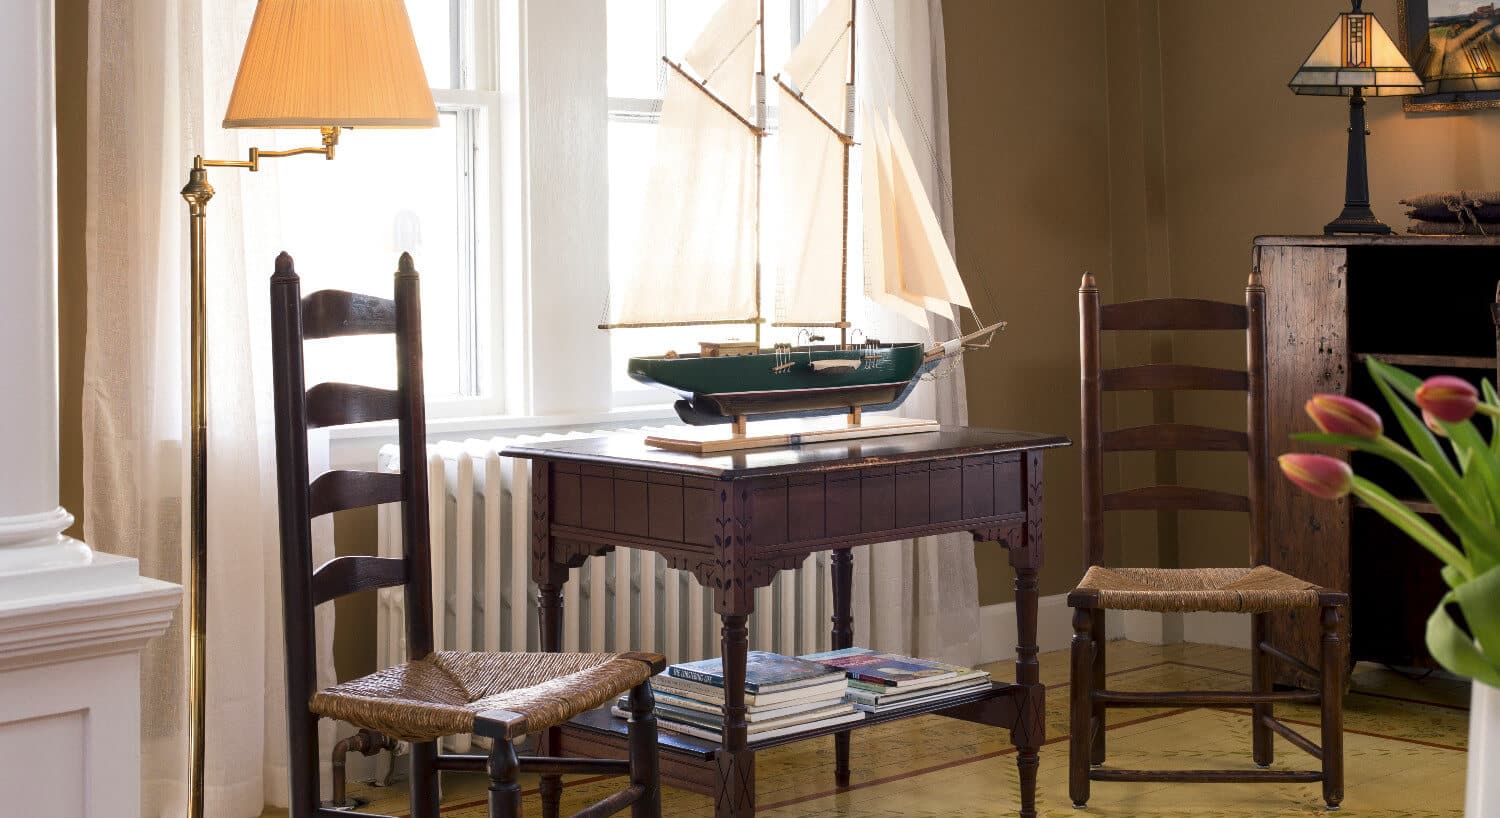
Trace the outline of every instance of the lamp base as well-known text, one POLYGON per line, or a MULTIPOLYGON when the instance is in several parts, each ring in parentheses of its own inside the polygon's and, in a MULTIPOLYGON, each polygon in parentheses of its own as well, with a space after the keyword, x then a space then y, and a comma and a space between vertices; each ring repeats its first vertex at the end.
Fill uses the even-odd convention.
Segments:
POLYGON ((1368 207, 1346 207, 1337 219, 1324 226, 1324 235, 1358 234, 1363 235, 1390 235, 1394 230, 1379 220, 1368 207))

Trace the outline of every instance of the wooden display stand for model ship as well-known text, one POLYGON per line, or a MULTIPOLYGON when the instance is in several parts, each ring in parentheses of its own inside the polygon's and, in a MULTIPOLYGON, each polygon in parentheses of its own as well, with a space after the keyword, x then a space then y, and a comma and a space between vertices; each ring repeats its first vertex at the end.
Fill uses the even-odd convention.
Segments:
POLYGON ((745 416, 738 416, 731 426, 684 427, 665 433, 646 436, 646 445, 666 450, 703 455, 751 449, 868 438, 882 436, 937 431, 940 427, 936 420, 884 416, 864 418, 861 409, 856 407, 847 415, 758 421, 753 430, 747 429, 745 416))

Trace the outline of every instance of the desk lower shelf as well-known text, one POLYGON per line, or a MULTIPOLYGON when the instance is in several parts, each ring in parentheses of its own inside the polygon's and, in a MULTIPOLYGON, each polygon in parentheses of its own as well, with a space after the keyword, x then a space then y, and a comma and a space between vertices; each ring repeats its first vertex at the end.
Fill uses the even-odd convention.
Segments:
MULTIPOLYGON (((790 743, 818 738, 927 714, 941 715, 996 727, 1015 727, 1027 687, 994 681, 988 689, 982 688, 968 695, 924 704, 920 703, 884 713, 870 714, 861 721, 808 730, 802 733, 749 742, 748 749, 758 751, 790 743)), ((663 783, 713 795, 715 763, 714 758, 721 746, 718 742, 659 729, 663 783)), ((581 714, 563 728, 562 754, 567 756, 597 758, 621 758, 626 752, 627 720, 611 715, 609 705, 581 714)))

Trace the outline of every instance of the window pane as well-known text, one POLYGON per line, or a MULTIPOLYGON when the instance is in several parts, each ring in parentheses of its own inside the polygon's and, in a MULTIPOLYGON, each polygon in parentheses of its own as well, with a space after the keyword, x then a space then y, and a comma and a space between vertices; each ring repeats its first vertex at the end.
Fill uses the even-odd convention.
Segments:
MULTIPOLYGON (((465 314, 472 314, 462 276, 471 275, 460 259, 463 180, 457 113, 443 111, 438 129, 349 131, 339 145, 336 161, 291 161, 279 166, 279 235, 283 247, 296 258, 304 293, 332 287, 392 297, 392 278, 400 252, 411 252, 421 277, 425 382, 428 399, 459 397, 460 372, 473 361, 474 350, 464 343, 465 314)), ((389 335, 320 341, 307 345, 308 383, 336 380, 392 387, 395 381, 394 342, 389 335)), ((276 131, 278 143, 297 144, 306 139, 306 131, 276 131)))
POLYGON ((658 40, 658 0, 607 0, 607 73, 608 93, 611 97, 644 99, 658 97, 660 93, 659 80, 662 54, 658 40))
POLYGON ((433 88, 450 88, 459 87, 457 78, 453 76, 453 38, 455 22, 452 18, 452 0, 407 0, 406 5, 428 82, 433 88))

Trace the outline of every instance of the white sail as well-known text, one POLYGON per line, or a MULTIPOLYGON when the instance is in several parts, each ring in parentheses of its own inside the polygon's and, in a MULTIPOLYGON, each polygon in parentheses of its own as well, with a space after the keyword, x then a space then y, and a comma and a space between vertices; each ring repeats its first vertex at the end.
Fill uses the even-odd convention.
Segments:
POLYGON ((633 266, 613 278, 608 322, 613 326, 644 326, 753 320, 760 314, 757 299, 757 146, 754 80, 757 49, 758 3, 754 0, 727 0, 686 54, 687 62, 712 92, 712 96, 670 65, 652 168, 641 210, 639 254, 633 266))
POLYGON ((850 61, 852 0, 830 0, 788 59, 779 78, 798 93, 801 103, 784 93, 779 109, 782 237, 776 311, 777 323, 792 325, 832 324, 842 319, 844 299, 845 196, 847 107, 847 72, 850 61))
POLYGON ((864 166, 865 280, 868 297, 918 323, 926 325, 926 311, 949 317, 952 306, 973 307, 910 153, 893 117, 881 118, 866 109, 864 137, 864 166))

